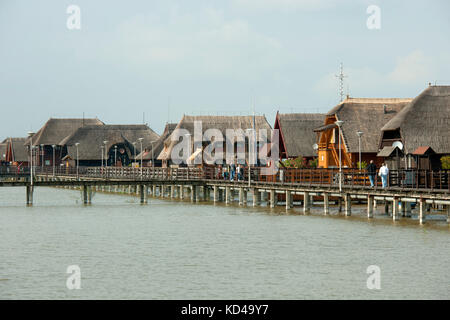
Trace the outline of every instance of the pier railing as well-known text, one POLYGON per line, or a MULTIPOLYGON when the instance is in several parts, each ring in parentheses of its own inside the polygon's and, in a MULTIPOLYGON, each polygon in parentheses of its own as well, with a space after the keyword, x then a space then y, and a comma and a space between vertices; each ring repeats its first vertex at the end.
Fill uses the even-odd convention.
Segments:
MULTIPOLYGON (((191 167, 174 168, 148 167, 139 168, 125 167, 72 167, 61 167, 57 168, 47 167, 34 167, 33 171, 35 175, 50 177, 67 177, 89 179, 100 179, 111 180, 115 179, 128 180, 160 180, 183 181, 197 180, 230 181, 231 175, 230 171, 225 171, 220 167, 205 167, 201 168, 191 167)), ((336 168, 322 169, 298 169, 284 168, 272 175, 262 175, 262 168, 251 167, 253 168, 242 168, 240 172, 236 171, 233 183, 291 184, 311 186, 315 185, 337 187, 341 176, 341 186, 366 187, 371 186, 368 174, 365 170, 343 168, 341 172, 336 168)), ((388 178, 388 188, 439 190, 450 192, 450 170, 431 171, 425 170, 408 169, 406 170, 390 170, 388 178)), ((0 177, 24 177, 30 174, 30 168, 0 167, 0 177)), ((375 188, 382 188, 381 178, 376 174, 374 178, 375 188)))

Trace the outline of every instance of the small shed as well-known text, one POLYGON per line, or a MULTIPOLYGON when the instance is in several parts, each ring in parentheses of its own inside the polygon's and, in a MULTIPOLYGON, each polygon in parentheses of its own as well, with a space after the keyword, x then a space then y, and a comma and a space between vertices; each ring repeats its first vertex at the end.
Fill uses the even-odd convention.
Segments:
POLYGON ((383 158, 389 169, 396 170, 403 168, 401 160, 404 156, 404 154, 402 150, 397 146, 385 146, 377 155, 377 157, 383 158))
POLYGON ((436 154, 434 150, 429 146, 420 146, 412 152, 412 155, 416 157, 416 159, 417 169, 422 170, 431 170, 439 166, 439 158, 434 156, 436 155, 436 154))

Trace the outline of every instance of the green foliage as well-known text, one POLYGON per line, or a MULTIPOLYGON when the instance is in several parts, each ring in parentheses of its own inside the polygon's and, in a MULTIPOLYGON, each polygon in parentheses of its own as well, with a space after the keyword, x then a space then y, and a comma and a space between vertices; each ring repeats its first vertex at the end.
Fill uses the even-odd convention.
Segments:
POLYGON ((450 169, 450 156, 445 156, 441 157, 441 163, 442 169, 450 169))
POLYGON ((313 160, 310 160, 309 163, 310 164, 308 164, 310 168, 317 168, 318 164, 318 160, 317 158, 313 160))
MULTIPOLYGON (((369 164, 365 161, 362 161, 361 164, 361 169, 365 169, 368 165, 369 164)), ((359 160, 356 164, 356 166, 359 170, 360 166, 359 160)))
POLYGON ((318 159, 307 161, 307 159, 302 157, 303 156, 300 156, 294 159, 287 159, 282 161, 283 166, 287 168, 317 168, 318 164, 318 159))

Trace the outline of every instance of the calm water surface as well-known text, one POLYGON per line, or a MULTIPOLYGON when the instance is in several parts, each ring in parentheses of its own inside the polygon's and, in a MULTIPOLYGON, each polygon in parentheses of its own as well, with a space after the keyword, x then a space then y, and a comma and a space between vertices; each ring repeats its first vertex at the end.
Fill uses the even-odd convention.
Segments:
POLYGON ((149 204, 142 207, 136 197, 96 193, 91 206, 82 206, 80 191, 45 188, 36 188, 34 207, 25 207, 25 188, 0 188, 0 299, 345 299, 450 299, 450 230, 445 222, 434 221, 421 228, 416 220, 404 219, 397 223, 380 215, 369 222, 354 206, 355 215, 348 218, 335 215, 323 217, 318 207, 315 213, 305 216, 294 210, 289 214, 284 213, 282 206, 276 210, 230 206, 149 199, 149 204), (81 290, 68 290, 66 286, 68 265, 78 265, 81 269, 81 290), (369 290, 366 285, 368 265, 378 265, 381 269, 381 290, 369 290))

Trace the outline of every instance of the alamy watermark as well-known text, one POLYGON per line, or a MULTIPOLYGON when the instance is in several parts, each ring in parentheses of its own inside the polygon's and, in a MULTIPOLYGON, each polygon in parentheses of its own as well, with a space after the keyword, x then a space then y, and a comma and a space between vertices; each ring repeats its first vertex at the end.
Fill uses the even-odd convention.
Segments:
POLYGON ((381 29, 381 10, 379 6, 375 5, 371 5, 367 7, 366 13, 370 15, 367 19, 366 24, 367 28, 370 30, 377 30, 381 29))
POLYGON ((67 17, 66 25, 69 30, 80 30, 81 28, 81 10, 79 6, 75 5, 69 5, 66 10, 66 13, 69 14, 68 19, 67 17))
POLYGON ((194 121, 193 136, 189 130, 181 128, 174 130, 171 136, 171 141, 174 145, 171 151, 170 157, 173 163, 177 165, 182 164, 191 164, 196 165, 204 163, 210 165, 221 165, 225 164, 230 165, 234 164, 241 165, 247 164, 251 166, 260 165, 262 175, 274 175, 278 170, 276 163, 279 158, 279 130, 253 129, 228 129, 222 130, 214 128, 210 128, 204 131, 202 121, 194 121))
POLYGON ((371 290, 375 289, 380 290, 381 288, 381 270, 379 266, 375 265, 371 265, 367 267, 366 272, 369 276, 366 281, 366 284, 367 288, 371 290))
POLYGON ((66 281, 66 285, 67 289, 71 290, 76 289, 81 289, 81 270, 79 266, 77 265, 69 265, 67 268, 66 273, 70 274, 66 281))

